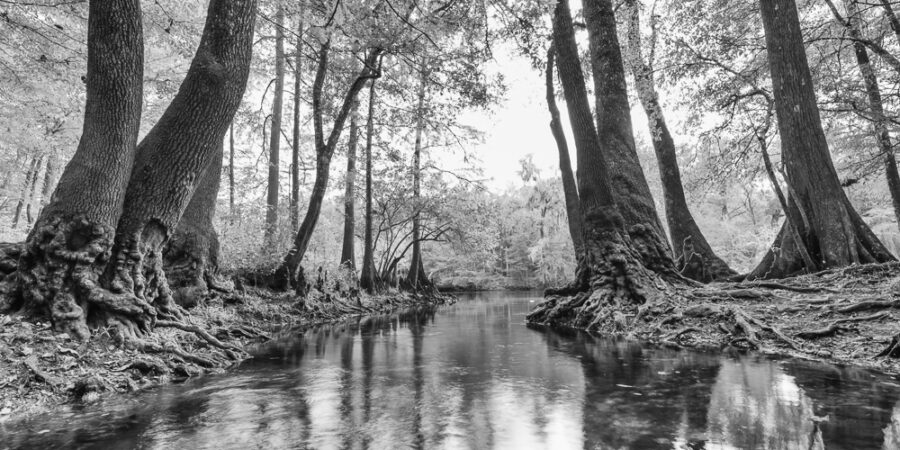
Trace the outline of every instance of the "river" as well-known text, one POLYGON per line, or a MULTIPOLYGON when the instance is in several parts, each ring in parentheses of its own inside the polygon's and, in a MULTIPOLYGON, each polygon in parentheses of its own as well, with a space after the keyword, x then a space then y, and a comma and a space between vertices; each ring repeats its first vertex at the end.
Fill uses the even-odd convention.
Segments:
POLYGON ((595 338, 582 333, 531 329, 524 324, 524 315, 541 298, 533 293, 500 292, 462 295, 458 304, 433 311, 410 311, 390 316, 369 317, 298 333, 258 348, 257 357, 224 374, 210 376, 133 395, 114 398, 99 405, 58 411, 22 422, 0 423, 0 448, 67 448, 228 449, 309 448, 322 449, 467 448, 804 449, 900 449, 900 386, 891 378, 859 369, 736 353, 706 353, 645 347, 636 342, 595 338))

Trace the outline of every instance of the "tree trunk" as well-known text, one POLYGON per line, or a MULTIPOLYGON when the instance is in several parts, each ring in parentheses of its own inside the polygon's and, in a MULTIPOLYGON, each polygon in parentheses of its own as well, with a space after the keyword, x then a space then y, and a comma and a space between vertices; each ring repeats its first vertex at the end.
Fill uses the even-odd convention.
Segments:
POLYGON ((139 144, 133 173, 126 190, 125 205, 117 227, 112 257, 102 280, 106 290, 98 291, 93 295, 107 316, 106 321, 117 325, 123 340, 128 342, 134 333, 152 325, 156 318, 177 318, 181 315, 175 303, 163 269, 162 251, 191 200, 204 172, 220 154, 224 138, 238 108, 246 86, 251 58, 253 29, 256 11, 256 0, 212 0, 209 5, 205 28, 196 54, 176 96, 159 121, 139 144))
POLYGON ((41 194, 39 203, 42 209, 48 202, 54 186, 55 178, 57 170, 57 158, 53 155, 49 155, 48 158, 45 174, 42 185, 41 194))
POLYGON ((633 136, 624 68, 617 35, 615 18, 611 0, 586 0, 584 4, 584 14, 588 31, 596 104, 597 135, 604 144, 603 152, 610 170, 612 190, 627 230, 640 249, 645 265, 655 271, 668 272, 675 269, 671 259, 669 246, 659 219, 651 193, 639 161, 633 136))
POLYGON ((873 130, 879 149, 883 159, 887 184, 891 197, 897 225, 900 226, 900 177, 888 127, 888 121, 885 115, 880 88, 876 74, 871 64, 866 46, 862 43, 861 20, 857 0, 844 0, 848 18, 843 19, 829 0, 829 4, 838 22, 846 27, 849 36, 853 41, 854 53, 867 95, 872 116, 873 130))
POLYGON ((611 133, 598 137, 590 110, 567 0, 558 0, 553 21, 553 38, 558 60, 559 73, 575 138, 578 172, 578 187, 584 219, 585 254, 577 268, 575 284, 558 291, 548 290, 548 299, 536 307, 526 318, 530 322, 587 329, 593 331, 619 331, 626 326, 624 313, 637 313, 638 306, 662 296, 661 287, 663 281, 657 273, 647 269, 642 263, 641 256, 625 228, 625 223, 615 202, 606 157, 609 153, 604 150, 617 138, 611 133))
POLYGON ((296 277, 319 217, 323 200, 327 187, 331 160, 349 114, 358 94, 368 79, 380 77, 380 70, 376 67, 383 50, 375 47, 369 51, 364 62, 364 66, 346 93, 340 110, 335 118, 331 132, 326 142, 323 123, 322 93, 328 66, 328 57, 330 50, 330 41, 327 41, 320 50, 317 72, 313 85, 312 99, 316 146, 316 175, 306 214, 295 237, 293 245, 269 283, 272 288, 282 290, 292 286, 300 291, 303 287, 296 284, 296 277))
POLYGON ((163 254, 165 259, 164 269, 175 302, 184 307, 192 307, 198 304, 200 300, 208 294, 212 278, 217 268, 219 245, 219 240, 213 225, 222 169, 223 152, 224 142, 222 142, 213 156, 211 161, 204 171, 187 207, 184 211, 172 237, 167 243, 163 254))
POLYGON ((583 219, 578 191, 570 160, 568 146, 560 118, 560 114, 557 106, 553 74, 554 68, 555 50, 551 44, 547 57, 546 82, 546 98, 551 117, 550 128, 556 143, 559 155, 559 162, 570 234, 576 254, 576 260, 580 259, 584 252, 583 219))
POLYGON ((303 57, 302 53, 304 26, 305 2, 301 2, 301 7, 299 17, 298 34, 296 42, 296 53, 294 65, 293 119, 293 135, 291 163, 291 186, 290 207, 291 229, 292 232, 296 231, 299 225, 299 203, 300 189, 299 185, 300 181, 299 173, 300 153, 300 118, 302 65, 303 57))
MULTIPOLYGON (((886 262, 894 259, 852 207, 841 186, 832 162, 822 127, 802 38, 796 6, 793 0, 760 0, 760 9, 766 36, 766 43, 781 141, 786 181, 789 188, 791 210, 804 217, 803 229, 798 230, 811 256, 821 268, 840 267, 856 263, 886 262)), ((747 278, 774 278, 787 276, 805 270, 805 264, 797 251, 791 234, 782 232, 767 256, 747 278)))
POLYGON ((424 270, 424 265, 422 260, 421 243, 420 197, 421 193, 421 157, 422 141, 425 124, 425 104, 427 76, 424 68, 420 78, 420 83, 417 95, 416 124, 412 170, 413 185, 412 202, 415 209, 412 220, 412 252, 409 272, 405 281, 408 289, 412 291, 422 290, 430 285, 424 270))
POLYGON ((374 117, 376 97, 375 80, 372 80, 369 88, 368 111, 366 126, 366 191, 364 251, 362 269, 360 276, 360 287, 370 295, 374 294, 376 281, 375 272, 373 226, 373 198, 372 183, 373 179, 372 168, 372 144, 374 132, 374 117))
POLYGON ((90 293, 96 289, 98 278, 109 258, 116 224, 122 209, 126 186, 133 166, 141 110, 143 75, 143 43, 140 2, 136 0, 90 0, 89 6, 87 46, 88 50, 85 114, 82 133, 77 150, 63 172, 52 197, 30 233, 18 267, 18 287, 24 308, 30 312, 48 315, 55 329, 79 339, 88 338, 87 316, 95 300, 90 293))
POLYGON ((33 158, 28 169, 17 205, 15 211, 11 227, 13 229, 17 228, 19 222, 26 204, 30 205, 31 198, 41 165, 43 160, 43 156, 38 156, 33 158))
POLYGON ((626 53, 638 96, 647 117, 664 193, 666 217, 672 244, 676 267, 684 276, 698 281, 705 282, 736 275, 723 260, 715 254, 693 217, 687 204, 681 178, 674 141, 668 129, 656 90, 652 67, 643 59, 640 32, 639 10, 637 0, 627 0, 628 9, 626 18, 628 25, 627 37, 628 47, 626 53))
POLYGON ((283 31, 284 15, 283 7, 279 4, 277 8, 275 20, 276 43, 275 62, 275 69, 276 73, 270 137, 267 194, 267 206, 264 245, 268 250, 274 246, 274 241, 277 231, 278 219, 280 148, 281 129, 285 72, 284 63, 284 35, 283 31))
POLYGON ((357 121, 358 117, 357 110, 359 101, 355 101, 350 116, 350 125, 347 155, 347 164, 346 181, 344 203, 345 208, 344 215, 344 227, 342 251, 340 261, 340 265, 355 271, 356 267, 355 262, 355 193, 356 171, 356 158, 358 139, 358 126, 357 121))

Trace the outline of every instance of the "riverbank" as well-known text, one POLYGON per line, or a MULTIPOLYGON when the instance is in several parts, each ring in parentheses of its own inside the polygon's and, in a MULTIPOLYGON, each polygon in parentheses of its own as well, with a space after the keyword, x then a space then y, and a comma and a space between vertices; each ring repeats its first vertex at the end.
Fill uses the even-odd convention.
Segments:
MULTIPOLYGON (((714 283, 695 288, 674 287, 656 302, 633 308, 610 310, 606 320, 597 321, 591 332, 604 335, 614 334, 674 348, 714 349, 735 348, 843 365, 854 365, 900 377, 900 320, 900 263, 895 263, 856 266, 766 282, 714 283)), ((567 297, 547 297, 550 302, 565 302, 567 297)))
POLYGON ((390 312, 414 306, 447 304, 455 301, 452 296, 426 297, 398 293, 349 299, 313 292, 305 301, 290 294, 277 294, 270 291, 248 288, 245 292, 214 296, 190 311, 189 322, 192 327, 157 327, 147 339, 149 344, 142 351, 122 346, 106 329, 97 330, 88 342, 81 343, 52 330, 48 322, 34 321, 20 315, 0 315, 0 421, 20 419, 65 404, 91 404, 113 395, 137 391, 210 373, 221 372, 253 356, 243 349, 253 344, 269 340, 272 333, 340 321, 355 316, 390 312))

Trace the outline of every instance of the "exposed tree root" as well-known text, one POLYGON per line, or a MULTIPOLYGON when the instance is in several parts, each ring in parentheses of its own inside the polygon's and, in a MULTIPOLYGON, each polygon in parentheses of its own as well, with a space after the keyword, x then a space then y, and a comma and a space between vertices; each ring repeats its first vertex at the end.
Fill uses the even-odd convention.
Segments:
MULTIPOLYGON (((202 338, 211 345, 217 348, 231 352, 243 353, 244 351, 241 349, 232 345, 225 344, 202 328, 195 325, 180 322, 163 320, 160 320, 156 322, 156 327, 170 327, 193 333, 202 338)), ((237 359, 239 358, 230 353, 227 354, 233 359, 237 359)))
POLYGON ((815 339, 830 336, 842 329, 841 324, 877 320, 889 316, 889 312, 880 312, 875 314, 860 317, 839 319, 832 322, 832 323, 825 327, 818 329, 797 333, 797 336, 804 339, 815 339))
POLYGON ((843 307, 835 308, 835 311, 842 313, 849 313, 867 310, 893 308, 900 307, 900 299, 896 300, 869 300, 856 303, 843 307))
POLYGON ((758 319, 748 314, 738 307, 731 307, 735 322, 740 326, 751 340, 759 347, 759 337, 756 328, 758 328, 771 333, 793 350, 799 350, 797 344, 790 338, 775 327, 765 323, 758 319))

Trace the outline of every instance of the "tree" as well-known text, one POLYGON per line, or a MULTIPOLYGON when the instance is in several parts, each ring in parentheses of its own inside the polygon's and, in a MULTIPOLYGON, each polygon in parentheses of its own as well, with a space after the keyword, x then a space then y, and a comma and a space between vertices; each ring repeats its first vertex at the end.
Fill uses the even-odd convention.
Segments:
POLYGON ((301 1, 296 43, 294 66, 293 118, 293 136, 291 162, 291 187, 290 206, 291 232, 296 231, 299 225, 299 214, 300 178, 299 174, 300 168, 300 115, 302 66, 303 56, 302 52, 303 44, 304 27, 305 1, 301 1))
POLYGON ((276 41, 275 64, 275 81, 269 149, 269 155, 266 209, 265 245, 269 247, 273 244, 273 240, 277 230, 279 192, 280 182, 279 178, 280 172, 280 151, 281 127, 283 108, 283 101, 285 70, 284 63, 284 7, 279 3, 276 12, 275 25, 276 41))
POLYGON ((665 200, 665 210, 676 266, 683 275, 699 281, 706 282, 719 278, 737 275, 714 252, 696 223, 687 204, 677 159, 675 144, 667 125, 655 86, 653 61, 644 61, 640 32, 640 19, 639 3, 635 0, 627 0, 627 44, 626 58, 635 82, 635 88, 649 123, 652 141, 656 156, 665 200))
MULTIPOLYGON (((606 161, 609 146, 620 144, 614 141, 624 133, 630 133, 630 124, 623 121, 616 121, 619 127, 600 137, 594 127, 572 26, 572 19, 567 0, 559 0, 555 8, 553 22, 553 42, 558 59, 559 73, 575 139, 578 170, 577 178, 585 229, 584 234, 585 256, 579 260, 575 282, 563 290, 548 290, 548 299, 533 310, 527 317, 528 322, 578 327, 592 330, 625 326, 621 319, 613 319, 622 315, 624 310, 634 308, 661 295, 659 283, 663 283, 659 274, 646 268, 637 242, 631 240, 630 234, 643 238, 639 233, 653 233, 652 229, 633 227, 631 233, 626 231, 626 222, 619 211, 611 184, 610 169, 606 161)), ((624 88, 624 84, 618 84, 614 89, 624 88)))
POLYGON ((344 229, 340 265, 344 266, 352 270, 356 269, 355 258, 355 194, 356 172, 356 158, 358 139, 358 127, 357 123, 358 117, 357 111, 358 107, 358 101, 355 101, 350 113, 350 120, 349 135, 347 151, 347 164, 344 201, 344 229))
POLYGON ((366 146, 365 150, 366 162, 365 217, 364 249, 362 269, 360 276, 360 287, 371 295, 375 292, 376 285, 373 232, 373 198, 372 183, 373 179, 372 154, 372 149, 374 130, 374 120, 376 97, 376 79, 370 81, 368 101, 368 109, 366 125, 366 146))
POLYGON ((619 210, 626 224, 626 229, 641 250, 645 265, 653 270, 665 272, 672 270, 673 264, 670 257, 660 257, 671 252, 656 211, 654 201, 639 161, 634 141, 623 61, 619 44, 615 17, 611 1, 605 0, 589 0, 584 2, 584 14, 589 36, 590 58, 593 75, 597 125, 596 131, 605 144, 603 149, 606 161, 610 168, 611 184, 619 210))
POLYGON ((83 135, 73 161, 69 163, 52 198, 29 237, 17 271, 24 308, 49 315, 55 328, 82 339, 90 335, 88 324, 110 324, 124 341, 142 345, 137 335, 148 330, 161 319, 178 319, 181 315, 174 302, 162 268, 162 249, 189 203, 199 179, 217 153, 240 102, 249 73, 256 0, 212 0, 209 5, 206 23, 195 57, 172 103, 139 145, 135 146, 140 113, 143 60, 140 11, 137 2, 120 0, 115 2, 91 2, 89 20, 88 92, 83 135))
MULTIPOLYGON (((427 113, 425 108, 426 92, 428 76, 428 70, 425 66, 421 70, 417 96, 414 145, 411 172, 413 183, 412 202, 416 204, 420 203, 421 189, 421 158, 423 134, 425 127, 425 117, 427 113)), ((407 288, 413 291, 422 290, 431 285, 425 273, 422 257, 421 244, 422 239, 420 209, 417 205, 412 218, 412 252, 410 260, 410 266, 405 283, 407 288)))
POLYGON ((772 248, 747 278, 770 278, 787 276, 804 270, 810 271, 859 263, 887 262, 894 259, 850 204, 842 188, 830 156, 822 126, 803 43, 796 6, 793 0, 760 0, 760 11, 764 27, 776 114, 780 133, 786 182, 788 186, 790 210, 786 213, 795 217, 794 222, 803 225, 799 232, 817 267, 809 267, 803 261, 791 233, 787 233, 783 227, 772 248))

